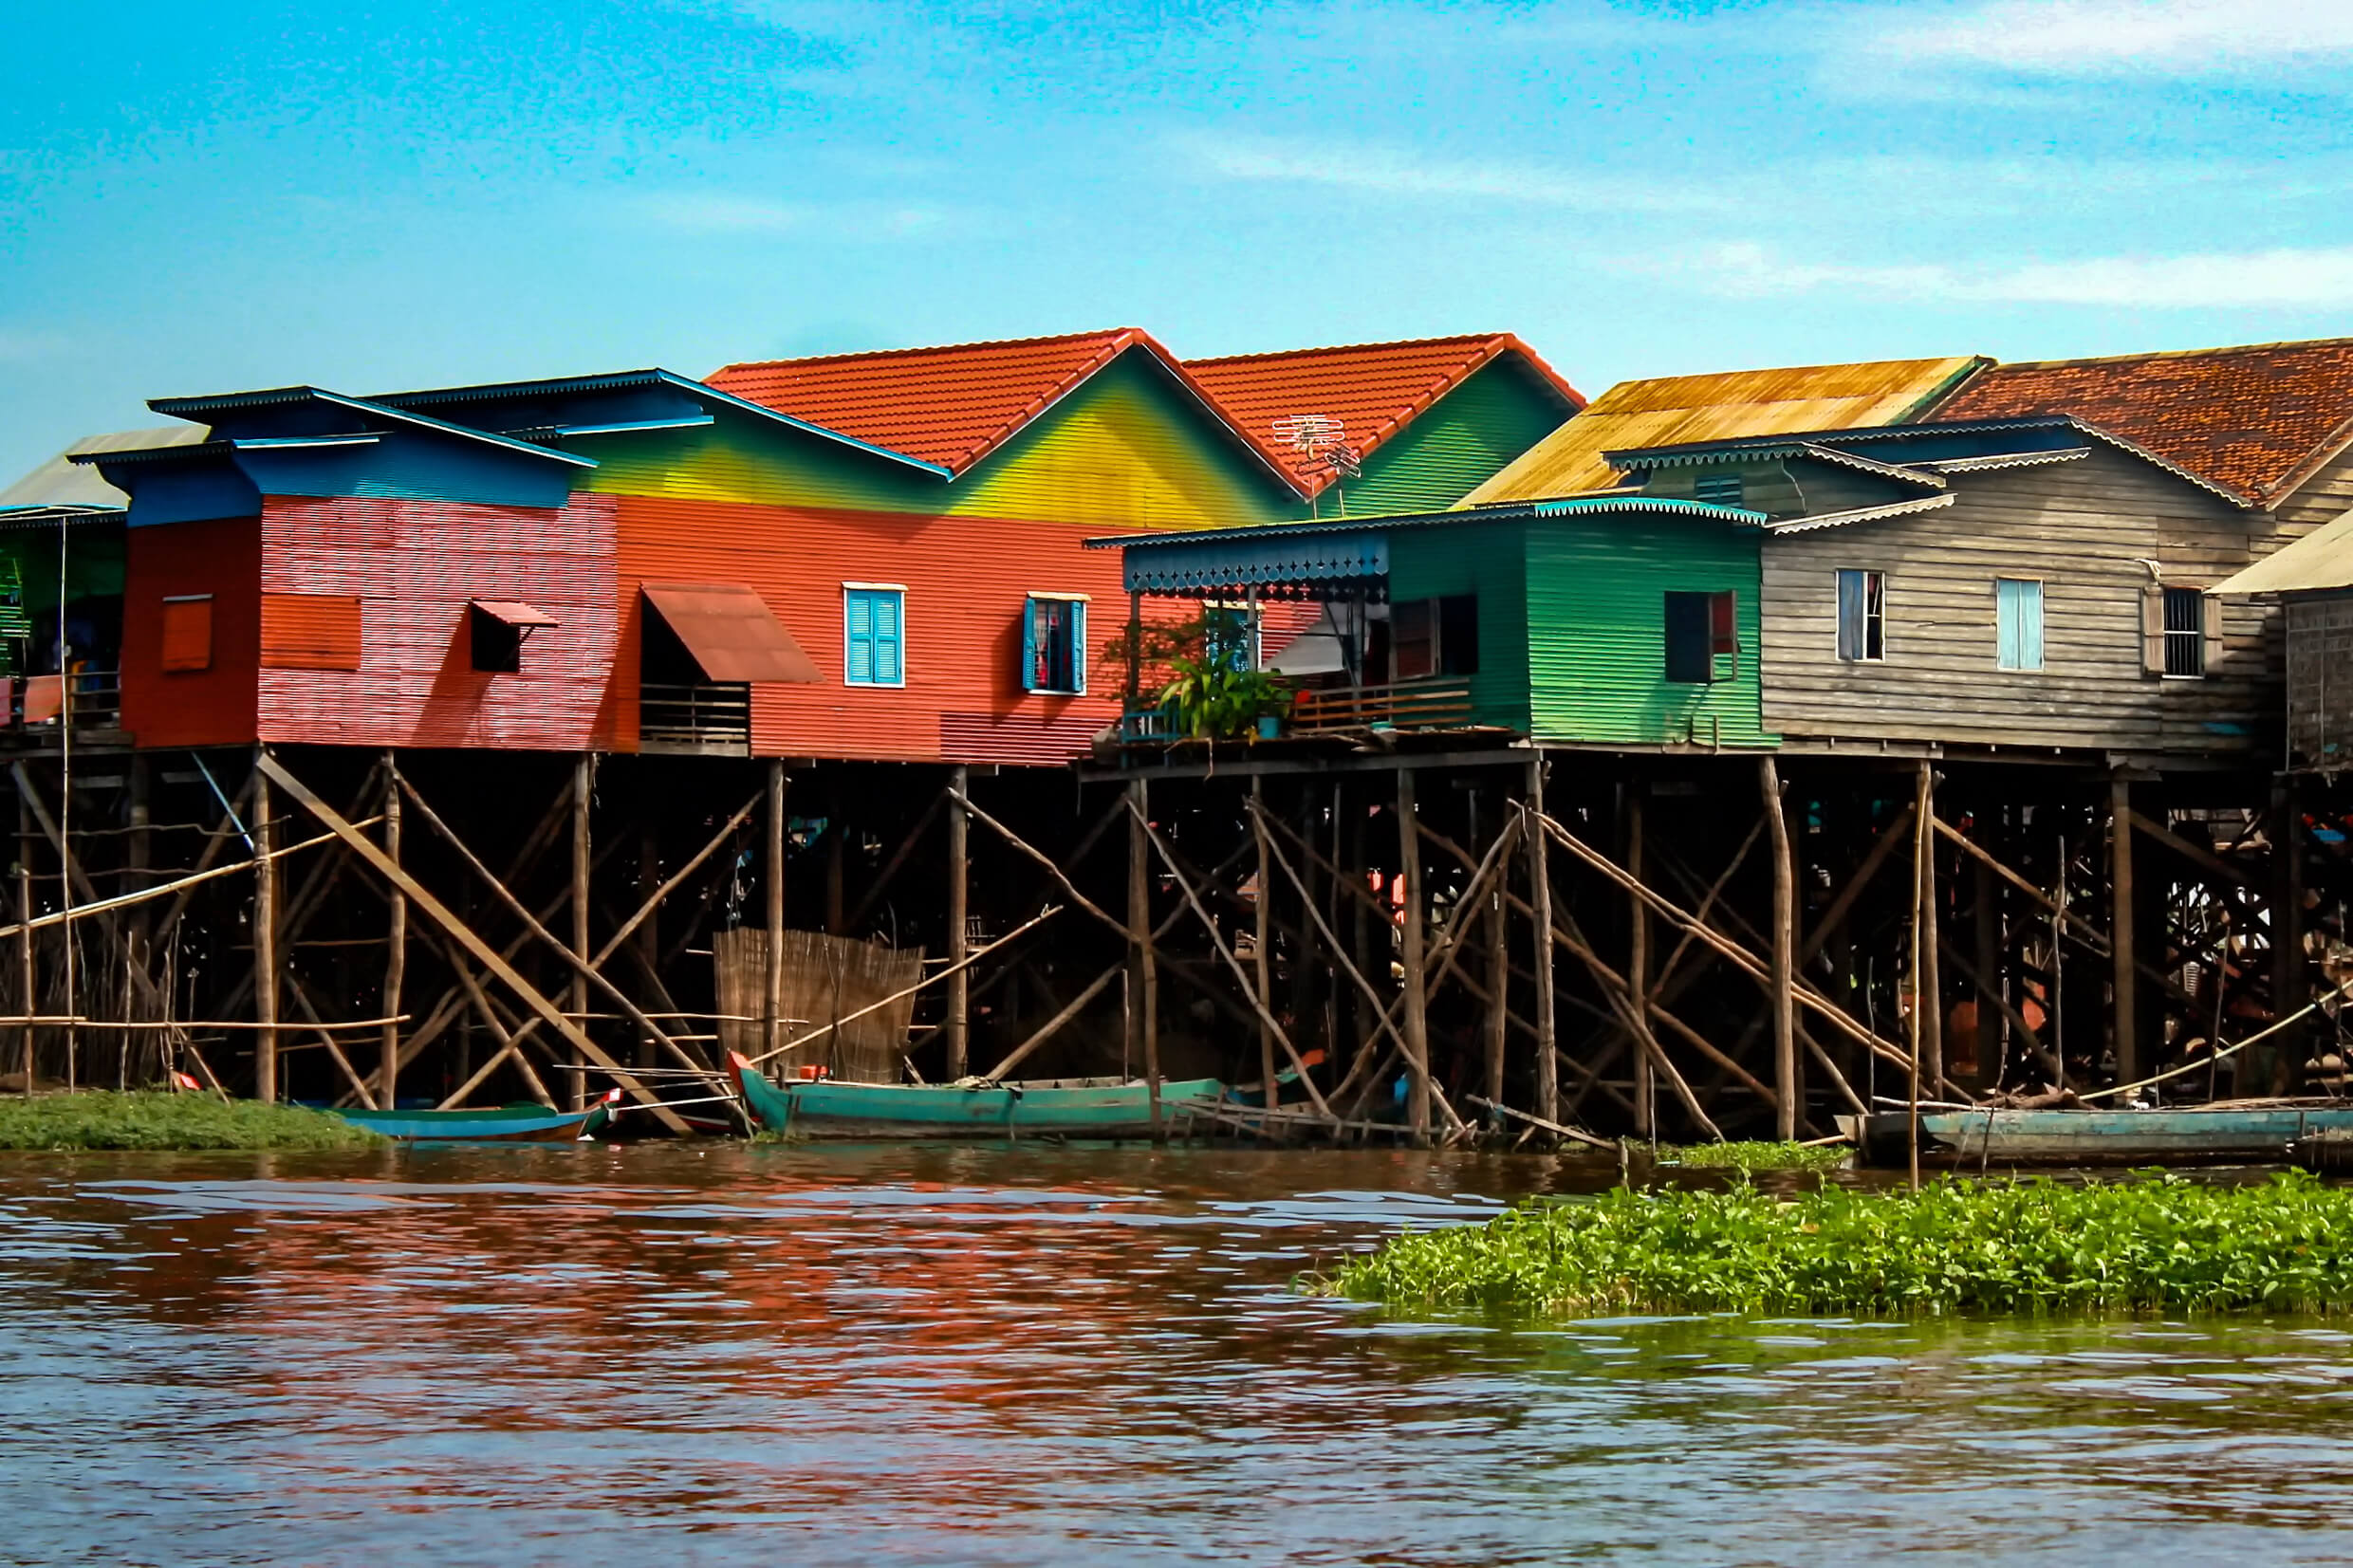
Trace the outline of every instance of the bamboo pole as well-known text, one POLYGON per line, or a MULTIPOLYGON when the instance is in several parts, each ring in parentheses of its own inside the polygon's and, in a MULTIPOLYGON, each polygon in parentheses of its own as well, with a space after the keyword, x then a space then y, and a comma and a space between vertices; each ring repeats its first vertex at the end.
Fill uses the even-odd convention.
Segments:
POLYGON ((1424 989, 1424 877, 1418 832, 1414 771, 1409 766, 1398 769, 1396 806, 1399 820, 1399 871, 1404 889, 1401 954, 1405 1003, 1403 1034, 1408 1076, 1408 1129, 1417 1146, 1428 1144, 1431 1115, 1427 1008, 1424 989))
MULTIPOLYGON (((20 981, 27 1021, 22 1024, 20 1040, 24 1095, 29 1099, 34 1090, 36 1027, 30 1017, 38 1013, 37 972, 33 930, 33 895, 31 873, 24 858, 29 850, 20 834, 19 857, 16 867, 18 913, 17 941, 20 981)), ((20 822, 23 818, 20 795, 20 822)))
POLYGON ((1924 759, 1916 777, 1916 787, 1910 958, 1912 1005, 1908 1010, 1907 1134, 1910 1187, 1917 1191, 1920 1186, 1919 1117, 1923 1054, 1921 973, 1924 956, 1921 919, 1926 904, 1926 872, 1929 845, 1933 840, 1929 773, 1924 759))
MULTIPOLYGON (((1264 822, 1262 776, 1253 774, 1251 780, 1250 813, 1256 850, 1254 929, 1254 971, 1256 993, 1263 1005, 1271 999, 1270 928, 1269 912, 1272 898, 1268 835, 1264 822)), ((1266 1110, 1273 1110, 1277 1103, 1276 1048, 1269 1025, 1262 1020, 1258 1028, 1261 1070, 1266 1110)))
POLYGON ((763 1050, 773 1053, 782 1043, 784 974, 784 944, 786 911, 787 775, 781 757, 769 761, 766 784, 767 807, 764 878, 766 941, 763 1016, 763 1050))
MULTIPOLYGON (((380 1011, 389 1017, 400 1013, 406 964, 407 900, 396 884, 388 895, 387 948, 380 1011)), ((398 865, 402 854, 401 801, 390 749, 383 757, 385 802, 382 815, 386 857, 398 865)), ((399 1026, 397 1023, 383 1025, 376 1102, 387 1109, 397 1108, 399 1056, 399 1026)))
MULTIPOLYGON (((1942 1005, 1938 880, 1936 871, 1936 839, 1933 833, 1922 835, 1921 894, 1922 962, 1920 984, 1926 1001, 1921 1018, 1921 1072, 1927 1084, 1943 1085, 1949 1082, 1943 1069, 1942 1031, 1944 1021, 1942 1005)), ((1919 777, 1919 809, 1933 823, 1935 778, 1931 764, 1924 758, 1918 763, 1919 777)))
MULTIPOLYGON (((570 832, 571 932, 574 951, 586 952, 591 937, 590 918, 592 906, 590 889, 593 862, 592 822, 594 757, 584 750, 575 758, 571 791, 570 832)), ((568 1110, 579 1111, 585 1105, 587 1091, 585 1072, 576 1069, 566 1073, 566 1102, 568 1110)), ((588 1004, 588 983, 584 975, 575 970, 568 985, 568 1000, 573 1010, 585 1013, 588 1004)))
POLYGON ((1759 779, 1772 852, 1772 927, 1770 934, 1770 993, 1774 1047, 1774 1086, 1776 1098, 1776 1135, 1782 1142, 1795 1142, 1800 1116, 1793 989, 1793 962, 1796 944, 1794 866, 1782 790, 1774 759, 1767 754, 1758 758, 1759 779))
POLYGON ((981 1078, 983 1081, 997 1082, 1073 1020, 1123 972, 1125 964, 1124 960, 1106 969, 1077 996, 981 1078))
MULTIPOLYGON (((1506 905, 1500 888, 1482 896, 1487 951, 1487 996, 1483 1014, 1486 1098, 1491 1104, 1499 1105, 1504 1100, 1510 1020, 1509 990, 1510 970, 1506 905)), ((1497 832, 1500 837, 1513 831, 1510 818, 1498 813, 1497 832)))
POLYGON ((956 969, 943 969, 875 1003, 844 1015, 750 1061, 756 1067, 776 1055, 804 1048, 845 1025, 921 990, 954 977, 1062 912, 1059 906, 1047 906, 1042 913, 1005 935, 970 953, 956 969))
MULTIPOLYGON (((1650 919, 1648 907, 1639 896, 1628 894, 1629 958, 1626 982, 1638 1016, 1646 1018, 1652 993, 1650 967, 1650 919)), ((1656 1117, 1656 1085, 1651 1052, 1638 1047, 1634 1070, 1635 1133, 1655 1150, 1658 1142, 1656 1117)), ((1645 802, 1641 784, 1628 783, 1626 808, 1627 832, 1626 863, 1628 875, 1640 883, 1645 876, 1645 802)))
POLYGON ((2138 1009, 2139 977, 2136 967, 2136 896, 2130 782, 2120 772, 2111 779, 2111 930, 2114 1047, 2118 1082, 2138 1080, 2141 1069, 2138 1009))

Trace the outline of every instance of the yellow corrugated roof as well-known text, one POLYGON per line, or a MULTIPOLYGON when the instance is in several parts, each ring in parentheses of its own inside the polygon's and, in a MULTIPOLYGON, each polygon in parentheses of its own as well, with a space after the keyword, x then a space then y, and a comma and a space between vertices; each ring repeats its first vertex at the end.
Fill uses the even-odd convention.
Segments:
POLYGON ((1466 496, 1458 507, 1548 499, 1611 488, 1620 478, 1600 455, 1608 451, 1724 438, 1898 424, 1918 416, 1969 375, 1992 361, 1980 357, 1969 356, 1686 376, 1618 383, 1548 436, 1466 496))

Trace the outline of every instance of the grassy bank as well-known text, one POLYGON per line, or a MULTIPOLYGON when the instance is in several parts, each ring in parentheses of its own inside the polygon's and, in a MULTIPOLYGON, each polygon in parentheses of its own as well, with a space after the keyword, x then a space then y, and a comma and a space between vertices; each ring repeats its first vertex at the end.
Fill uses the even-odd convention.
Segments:
POLYGON ((0 1098, 0 1150, 326 1150, 361 1148, 382 1143, 384 1139, 331 1114, 299 1107, 247 1101, 224 1101, 214 1095, 191 1093, 96 1091, 77 1094, 0 1098))
POLYGON ((1517 1208, 1484 1226, 1408 1235, 1306 1284, 1318 1292, 1418 1307, 1510 1309, 1547 1314, 1736 1311, 1915 1316, 1963 1313, 2208 1312, 2240 1310, 2342 1312, 2353 1307, 2353 1193, 2294 1173, 2257 1187, 2219 1188, 2167 1178, 2096 1184, 1937 1182, 1916 1194, 1825 1188, 1784 1200, 1745 1186, 1724 1192, 1618 1190, 1596 1199, 1517 1208))

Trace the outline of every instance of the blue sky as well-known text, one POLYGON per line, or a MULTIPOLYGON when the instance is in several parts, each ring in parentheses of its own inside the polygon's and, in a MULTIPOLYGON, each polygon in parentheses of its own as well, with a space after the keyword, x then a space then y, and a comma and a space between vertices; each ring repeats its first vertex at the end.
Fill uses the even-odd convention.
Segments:
POLYGON ((1094 9, 987 0, 951 6, 790 0, 231 0, 206 7, 28 1, 0 15, 0 484, 81 434, 156 423, 144 397, 306 381, 353 392, 656 364, 698 376, 730 360, 1143 324, 1184 356, 1476 330, 1516 330, 1589 394, 1628 376, 1975 350, 2012 360, 2353 333, 2353 0, 1971 0, 1905 4, 1171 4, 1094 9))

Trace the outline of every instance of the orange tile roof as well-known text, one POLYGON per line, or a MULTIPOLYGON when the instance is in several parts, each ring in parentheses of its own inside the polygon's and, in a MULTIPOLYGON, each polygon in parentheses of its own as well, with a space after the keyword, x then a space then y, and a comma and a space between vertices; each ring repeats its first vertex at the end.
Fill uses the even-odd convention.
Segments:
MULTIPOLYGON (((1467 378, 1504 354, 1516 353, 1563 397, 1565 417, 1584 407, 1584 397, 1512 334, 1477 334, 1446 338, 1349 345, 1188 360, 1185 368, 1229 410, 1235 423, 1254 438, 1281 447, 1272 430, 1277 420, 1293 415, 1321 415, 1341 420, 1343 439, 1362 459, 1467 378)), ((1306 453, 1281 452, 1300 481, 1314 493, 1341 477, 1327 464, 1306 453)))
MULTIPOLYGON (((1212 415, 1225 421, 1224 412, 1163 346, 1141 329, 1122 328, 1061 336, 731 364, 703 378, 713 388, 871 444, 964 472, 1071 391, 1130 348, 1141 347, 1199 398, 1212 415)), ((1288 456, 1249 432, 1237 429, 1232 434, 1288 482, 1288 456)))
POLYGON ((1981 371, 1934 412, 1937 421, 2050 413, 2075 415, 2253 503, 2282 499, 2353 436, 2353 338, 2070 360, 2002 364, 1981 371))

